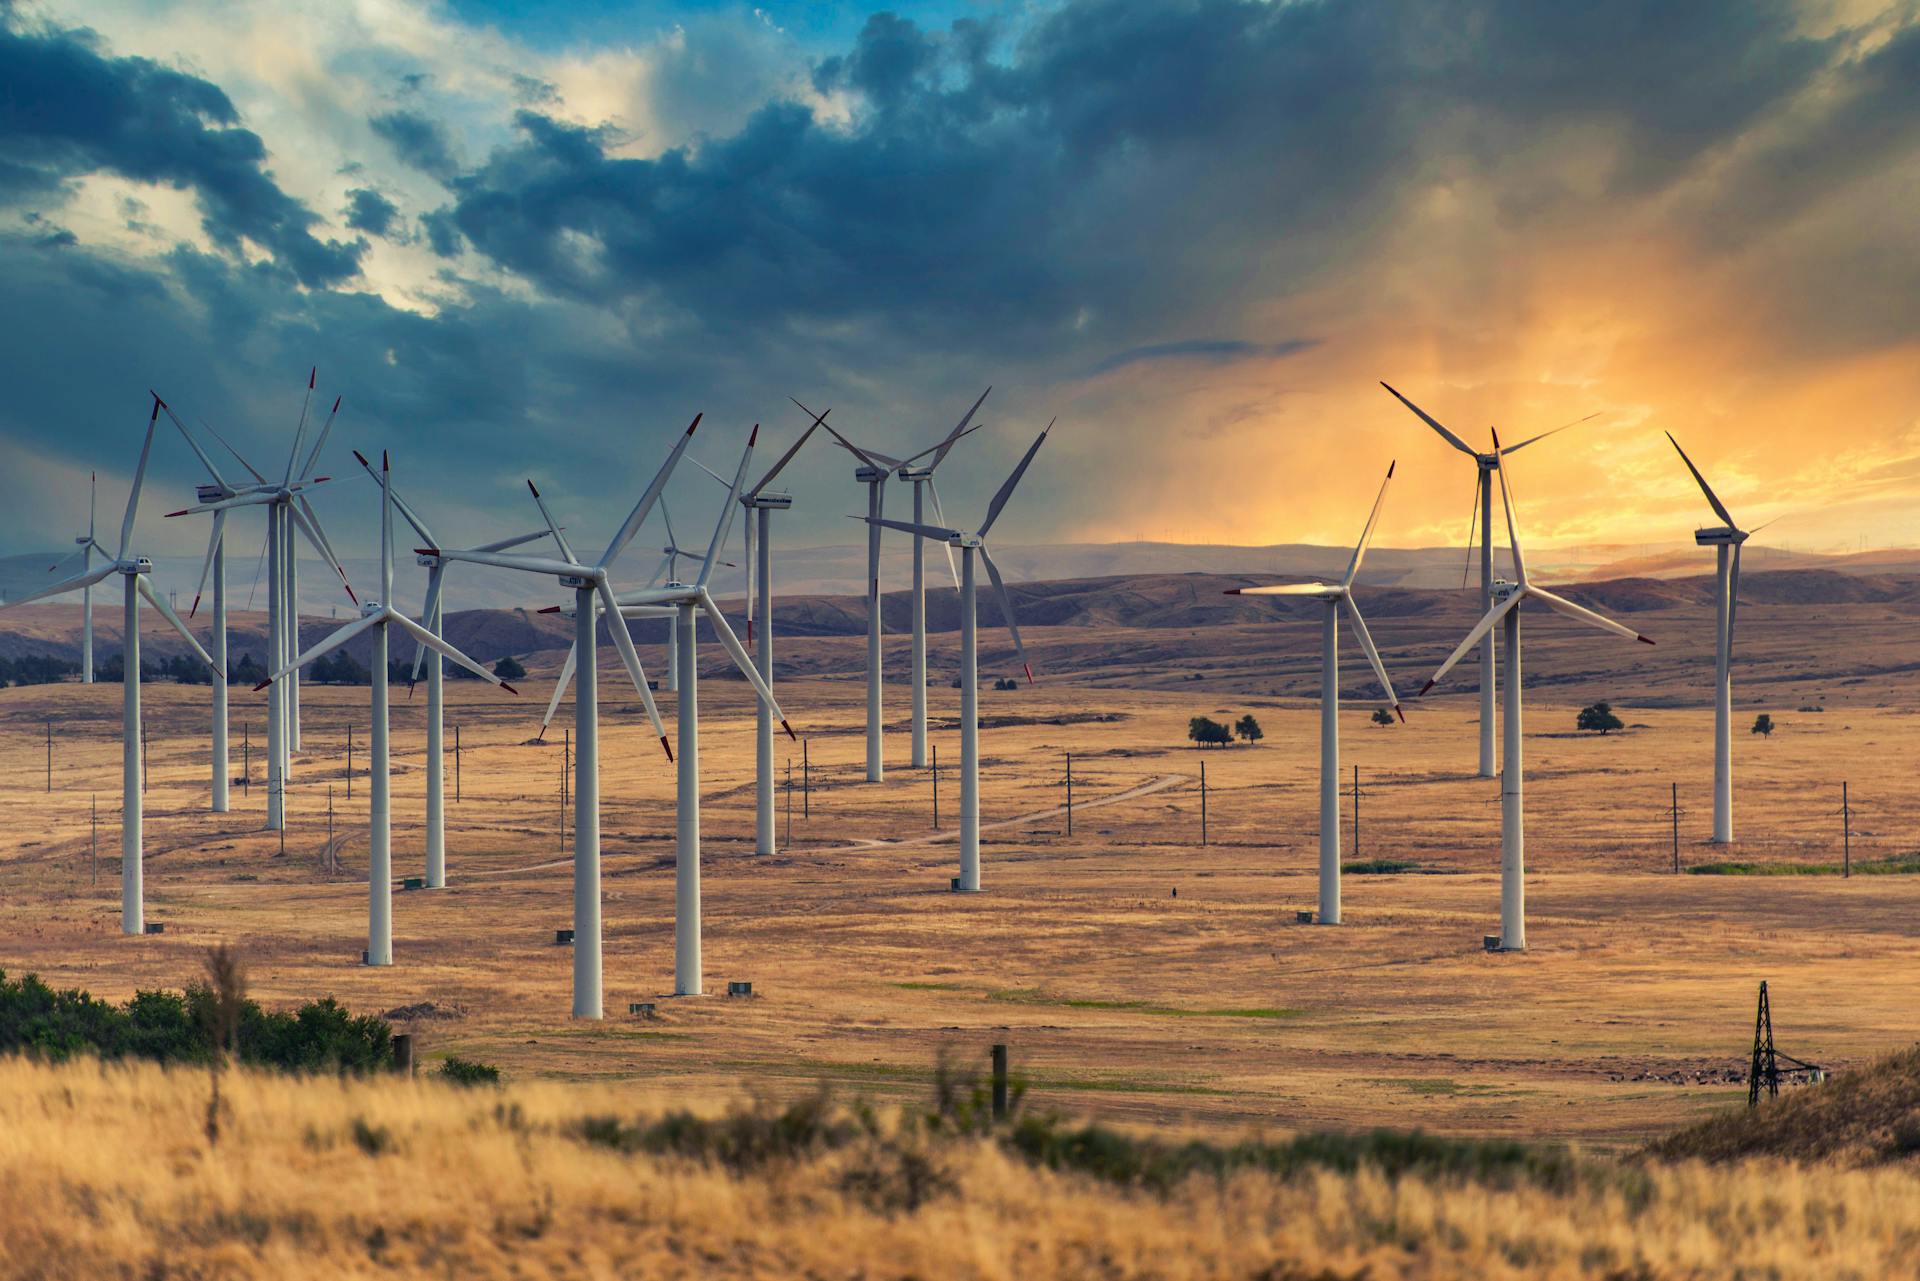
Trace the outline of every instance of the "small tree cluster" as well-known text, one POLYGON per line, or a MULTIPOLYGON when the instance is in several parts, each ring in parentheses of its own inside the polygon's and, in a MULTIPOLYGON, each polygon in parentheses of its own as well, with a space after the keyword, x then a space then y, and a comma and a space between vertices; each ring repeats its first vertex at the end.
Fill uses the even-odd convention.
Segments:
POLYGON ((1230 745, 1233 741, 1233 732, 1229 726, 1205 716, 1197 716, 1190 719, 1188 733, 1188 738, 1200 747, 1230 745))
POLYGON ((54 657, 29 655, 14 659, 0 658, 0 687, 37 685, 57 682, 80 673, 79 664, 54 657))

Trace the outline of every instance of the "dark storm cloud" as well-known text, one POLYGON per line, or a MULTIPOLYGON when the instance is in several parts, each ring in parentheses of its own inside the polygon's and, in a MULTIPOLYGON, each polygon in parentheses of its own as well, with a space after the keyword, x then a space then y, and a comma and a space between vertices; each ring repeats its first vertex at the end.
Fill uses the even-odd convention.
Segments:
POLYGON ((398 206, 375 190, 361 188, 349 190, 345 224, 349 229, 364 231, 376 236, 385 237, 390 233, 398 217, 398 206))
POLYGON ((459 255, 462 239, 453 212, 450 208, 443 208, 419 215, 419 220, 430 247, 438 257, 451 258, 459 255))
POLYGON ((26 24, 9 9, 0 11, 0 197, 18 204, 54 195, 70 179, 102 170, 135 180, 168 184, 194 192, 208 237, 224 248, 236 250, 243 238, 259 246, 304 286, 323 287, 354 278, 365 244, 317 240, 310 230, 321 219, 278 187, 266 169, 266 150, 259 136, 239 126, 234 105, 216 85, 142 58, 112 58, 92 32, 26 24))
POLYGON ((446 177, 457 169, 451 140, 444 126, 430 117, 415 111, 398 110, 369 118, 368 123, 375 133, 387 141, 402 162, 431 176, 446 177))
POLYGON ((1140 363, 1187 360, 1218 364, 1258 357, 1278 358, 1309 350, 1319 345, 1316 339, 1298 339, 1275 343, 1257 343, 1239 340, 1195 339, 1146 345, 1116 353, 1097 362, 1089 372, 1098 374, 1140 363))

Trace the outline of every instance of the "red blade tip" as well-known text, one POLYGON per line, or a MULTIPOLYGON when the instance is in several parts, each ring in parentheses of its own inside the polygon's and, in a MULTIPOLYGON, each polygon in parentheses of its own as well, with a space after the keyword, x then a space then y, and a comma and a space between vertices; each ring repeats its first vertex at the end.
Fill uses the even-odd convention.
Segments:
POLYGON ((314 388, 317 375, 317 366, 310 368, 309 390, 314 388))
POLYGON ((674 760, 672 749, 667 737, 665 734, 660 736, 660 741, 670 763, 674 760))
POLYGON ((790 740, 797 741, 797 736, 790 726, 787 721, 783 719, 781 723, 783 731, 787 734, 790 740))
POLYGON ((1422 689, 1417 697, 1424 697, 1429 690, 1431 690, 1436 682, 1430 679, 1422 689))
POLYGON ((1030 664, 1023 664, 1030 686, 1035 683, 1030 664))
POLYGON ((1650 638, 1643 635, 1638 635, 1637 639, 1643 643, 1651 645, 1656 643, 1650 638))
POLYGON ((753 447, 757 442, 757 436, 760 424, 756 423, 753 428, 750 434, 749 447, 753 447))
POLYGON ((697 414, 687 430, 687 435, 691 436, 697 428, 703 417, 703 411, 697 414))
POLYGON ((171 518, 183 515, 188 514, 187 509, 183 509, 167 513, 163 518, 171 518))
POLYGON ((356 459, 364 466, 370 465, 365 456, 356 449, 352 451, 356 459))
POLYGON ((197 612, 197 608, 201 598, 199 595, 196 595, 189 612, 189 619, 193 618, 197 612))
POLYGON ((562 607, 556 605, 542 608, 535 612, 542 614, 556 614, 560 612, 562 607))
POLYGON ((257 683, 253 688, 254 692, 258 692, 267 688, 274 682, 270 679, 257 683))
POLYGON ((506 682, 502 681, 499 686, 514 696, 518 696, 519 691, 512 685, 506 682))
POLYGON ((1404 724, 1406 720, 1403 709, 1396 703, 1394 709, 1399 718, 1401 723, 1404 724))

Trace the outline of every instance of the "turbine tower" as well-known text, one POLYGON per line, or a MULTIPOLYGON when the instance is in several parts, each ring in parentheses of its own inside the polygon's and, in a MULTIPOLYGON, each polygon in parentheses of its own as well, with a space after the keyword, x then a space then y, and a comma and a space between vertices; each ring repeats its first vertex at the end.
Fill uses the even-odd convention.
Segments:
MULTIPOLYGON (((81 683, 89 685, 94 682, 93 640, 94 636, 92 588, 90 584, 82 589, 83 620, 81 642, 81 683)), ((91 556, 97 550, 103 557, 109 555, 96 539, 96 504, 97 473, 89 471, 89 524, 87 533, 74 539, 82 557, 81 577, 92 571, 91 556)))
POLYGON ((961 814, 959 862, 960 872, 954 887, 961 892, 978 892, 981 888, 979 841, 979 789, 977 625, 975 567, 976 553, 985 564, 1016 651, 1031 685, 1033 678, 1019 634, 1010 596, 986 545, 986 536, 1054 425, 1050 421, 991 500, 982 526, 972 534, 946 527, 866 517, 869 522, 945 543, 961 549, 961 814))
MULTIPOLYGON (((1475 449, 1384 381, 1380 385, 1456 449, 1476 460, 1475 490, 1468 544, 1468 557, 1471 564, 1474 525, 1480 530, 1481 609, 1484 613, 1493 607, 1492 514, 1492 487, 1490 477, 1499 466, 1502 457, 1597 415, 1592 415, 1506 447, 1483 452, 1475 449)), ((1495 686, 1495 641, 1490 631, 1482 644, 1480 658, 1479 777, 1495 777, 1494 732, 1495 686)))
MULTIPOLYGON (((444 663, 437 651, 429 661, 429 646, 419 643, 409 684, 409 698, 425 664, 428 689, 426 739, 427 770, 426 808, 425 884, 428 889, 446 888, 444 779, 444 663)), ((421 620, 434 635, 443 639, 443 586, 447 562, 437 557, 418 555, 416 561, 429 571, 421 620)), ((439 543, 422 519, 396 489, 389 492, 393 506, 425 543, 433 545, 439 543)), ((482 546, 481 551, 504 551, 549 537, 547 529, 543 529, 482 546)), ((385 487, 389 478, 384 472, 375 470, 365 456, 354 450, 355 459, 375 482, 385 487)))
POLYGON ((1391 464, 1344 576, 1338 584, 1302 583, 1229 589, 1225 594, 1301 596, 1315 598, 1323 603, 1319 851, 1319 904, 1316 920, 1321 924, 1333 925, 1341 923, 1341 877, 1338 710, 1339 706, 1338 611, 1344 603, 1357 637, 1393 710, 1405 721, 1400 702, 1351 593, 1395 468, 1391 464))
POLYGON ((575 800, 573 1017, 593 1019, 603 1018, 602 920, 599 822, 597 608, 606 607, 610 634, 668 759, 673 753, 629 632, 622 619, 610 578, 612 566, 637 533, 686 450, 701 417, 695 416, 597 562, 581 562, 530 482, 530 486, 560 550, 558 557, 537 557, 517 553, 419 548, 418 554, 448 561, 461 561, 556 577, 574 596, 578 688, 575 697, 575 800))
POLYGON ((517 690, 415 621, 400 613, 391 603, 393 584, 392 494, 388 458, 384 451, 379 480, 382 488, 380 600, 363 603, 359 620, 340 628, 254 687, 259 692, 288 678, 301 667, 341 647, 370 630, 374 645, 370 671, 371 710, 370 757, 369 900, 367 966, 392 965, 392 891, 389 724, 390 628, 397 626, 427 647, 513 694, 517 690))
POLYGON ((1732 842, 1731 708, 1730 670, 1732 641, 1736 616, 1741 553, 1744 542, 1755 532, 1740 529, 1704 477, 1670 433, 1666 433, 1723 526, 1695 530, 1696 545, 1717 548, 1716 607, 1715 733, 1713 843, 1724 844, 1732 842))
POLYGON ((156 396, 123 518, 118 550, 107 563, 0 606, 12 606, 88 588, 117 573, 124 578, 122 685, 123 689, 123 728, 122 929, 126 935, 144 935, 143 832, 143 799, 141 787, 141 713, 140 601, 144 596, 187 643, 196 657, 211 669, 214 663, 170 606, 152 588, 148 580, 153 568, 150 559, 130 554, 133 530, 161 403, 156 396))
MULTIPOLYGON (((760 702, 791 739, 795 737, 763 679, 711 597, 708 585, 725 542, 757 438, 757 424, 742 456, 695 583, 690 585, 674 584, 632 593, 628 599, 642 609, 672 606, 679 615, 677 638, 682 680, 676 719, 680 748, 677 761, 676 830, 675 996, 700 995, 703 989, 702 934, 699 717, 696 627, 699 615, 704 614, 737 668, 753 687, 760 702)), ((614 630, 624 630, 624 620, 614 630)))
MULTIPOLYGON (((752 487, 739 494, 739 502, 748 510, 744 523, 746 578, 747 642, 761 683, 771 693, 773 682, 773 647, 771 513, 791 509, 792 493, 768 489, 822 423, 829 410, 823 411, 752 487), (755 630, 756 609, 761 622, 758 636, 755 630)), ((756 799, 755 852, 768 855, 776 852, 775 782, 773 748, 775 711, 769 700, 756 700, 756 799)))
POLYGON ((1498 580, 1493 584, 1495 603, 1421 690, 1422 697, 1498 623, 1503 625, 1504 661, 1502 783, 1502 870, 1500 951, 1525 950, 1523 759, 1522 755, 1522 688, 1520 638, 1520 605, 1531 597, 1557 612, 1622 637, 1653 644, 1652 640, 1621 624, 1533 584, 1528 577, 1517 532, 1517 519, 1504 465, 1495 466, 1501 487, 1516 581, 1498 580))
MULTIPOLYGON (((276 482, 259 472, 210 426, 206 429, 252 478, 250 484, 230 484, 188 428, 163 400, 160 404, 209 474, 212 484, 198 487, 198 505, 167 513, 168 518, 211 512, 215 519, 201 581, 190 616, 195 613, 209 573, 213 576, 216 654, 222 666, 216 677, 214 720, 215 764, 219 778, 226 776, 227 712, 224 665, 226 653, 224 539, 226 514, 241 507, 264 506, 267 526, 265 558, 268 569, 268 671, 278 670, 298 651, 298 620, 294 579, 294 533, 296 529, 340 578, 351 602, 360 605, 307 494, 331 478, 313 474, 342 402, 338 396, 304 464, 299 457, 317 371, 313 369, 284 477, 276 482)), ((297 746, 297 670, 287 682, 274 682, 268 698, 268 784, 266 828, 284 829, 284 786, 289 775, 291 749, 297 746)))

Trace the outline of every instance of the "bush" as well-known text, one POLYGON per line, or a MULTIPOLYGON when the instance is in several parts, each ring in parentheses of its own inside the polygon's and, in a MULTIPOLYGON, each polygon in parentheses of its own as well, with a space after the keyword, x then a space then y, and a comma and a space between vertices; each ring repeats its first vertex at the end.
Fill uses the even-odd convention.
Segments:
POLYGON ((492 670, 495 676, 506 681, 520 680, 527 675, 525 668, 510 655, 504 657, 496 663, 492 670))
POLYGON ((1016 691, 1019 687, 1018 683, 1010 678, 995 678, 992 688, 997 691, 1016 691))
POLYGON ((1769 713, 1760 713, 1751 728, 1751 733, 1769 737, 1776 727, 1769 713))
MULTIPOLYGON (((214 993, 205 986, 189 987, 185 993, 141 991, 123 1006, 95 999, 83 990, 53 990, 33 974, 12 981, 0 970, 0 1053, 23 1053, 58 1061, 86 1052, 108 1060, 132 1057, 163 1063, 206 1063, 212 1056, 214 993)), ((241 1063, 290 1071, 364 1073, 385 1069, 391 1062, 391 1027, 376 1016, 353 1016, 329 996, 291 1011, 265 1011, 250 999, 239 1004, 235 1045, 241 1063)))
POLYGON ((1390 727, 1395 723, 1395 717, 1385 708, 1377 708, 1370 718, 1373 724, 1390 727))
POLYGON ((1242 715, 1234 725, 1234 731, 1237 736, 1250 744, 1257 744, 1264 736, 1263 731, 1255 717, 1251 713, 1242 715))
POLYGON ((448 1083, 465 1087, 485 1085, 498 1085, 502 1082, 500 1070, 495 1066, 450 1055, 440 1066, 435 1075, 440 1079, 448 1083))
POLYGON ((1603 736, 1611 731, 1625 728, 1624 724, 1613 712, 1609 703, 1597 702, 1582 709, 1578 715, 1576 727, 1580 731, 1597 732, 1603 736))
POLYGON ((1201 747, 1212 745, 1219 746, 1231 744, 1233 740, 1233 732, 1227 725, 1205 716, 1195 716, 1189 721, 1188 738, 1201 747))

